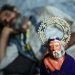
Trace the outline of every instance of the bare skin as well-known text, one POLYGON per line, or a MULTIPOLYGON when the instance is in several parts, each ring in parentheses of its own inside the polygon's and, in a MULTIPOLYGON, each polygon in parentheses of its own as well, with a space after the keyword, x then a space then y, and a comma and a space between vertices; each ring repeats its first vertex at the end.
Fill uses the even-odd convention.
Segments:
MULTIPOLYGON (((5 52, 7 45, 8 39, 11 33, 14 33, 14 30, 11 28, 9 28, 9 24, 4 24, 6 25, 5 26, 2 31, 0 38, 0 60, 5 56, 5 52)), ((12 21, 16 18, 17 12, 6 10, 2 12, 0 12, 0 19, 3 23, 5 19, 7 22, 8 23, 12 20, 12 21)))
MULTIPOLYGON (((10 34, 15 33, 17 32, 13 29, 9 27, 9 25, 5 27, 4 27, 1 34, 2 34, 0 40, 0 61, 5 55, 7 44, 10 34)), ((22 29, 23 31, 21 32, 26 32, 27 28, 28 30, 29 24, 25 23, 27 24, 21 25, 23 26, 22 29)))
POLYGON ((3 28, 2 34, 0 40, 0 59, 2 59, 5 55, 5 51, 7 44, 9 36, 13 31, 14 33, 14 30, 8 27, 4 27, 4 30, 3 28))

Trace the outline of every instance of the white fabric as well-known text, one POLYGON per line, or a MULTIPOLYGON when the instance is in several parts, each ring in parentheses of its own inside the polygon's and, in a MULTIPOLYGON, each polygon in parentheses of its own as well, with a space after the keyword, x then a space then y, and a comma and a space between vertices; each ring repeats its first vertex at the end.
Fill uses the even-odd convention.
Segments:
POLYGON ((41 44, 42 46, 41 40, 40 40, 38 35, 35 30, 34 26, 31 26, 30 39, 30 44, 35 55, 38 60, 40 60, 42 56, 40 52, 41 44))
POLYGON ((8 63, 9 64, 13 61, 15 60, 18 55, 18 51, 16 45, 12 44, 11 46, 7 47, 6 51, 6 55, 5 56, 0 63, 0 69, 2 69, 6 67, 7 65, 8 67, 8 63))
POLYGON ((59 9, 53 6, 46 6, 44 7, 40 7, 36 8, 33 10, 32 10, 34 14, 37 19, 37 23, 38 22, 44 17, 50 17, 57 16, 62 18, 67 21, 70 25, 71 29, 71 32, 74 32, 75 30, 75 23, 73 18, 66 13, 65 13, 59 9))
POLYGON ((72 46, 65 51, 75 59, 75 45, 72 46))
POLYGON ((45 34, 48 40, 50 37, 50 39, 58 37, 58 38, 62 39, 63 37, 63 32, 57 28, 52 28, 48 26, 45 32, 45 34))

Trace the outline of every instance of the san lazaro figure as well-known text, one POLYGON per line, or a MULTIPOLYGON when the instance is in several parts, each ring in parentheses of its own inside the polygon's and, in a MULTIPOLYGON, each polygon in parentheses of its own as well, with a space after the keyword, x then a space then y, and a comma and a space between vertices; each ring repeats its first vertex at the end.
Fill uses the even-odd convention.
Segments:
POLYGON ((40 75, 75 75, 75 60, 69 55, 64 51, 66 51, 65 48, 66 45, 70 39, 70 28, 66 21, 65 21, 62 19, 58 17, 54 17, 50 18, 44 18, 46 19, 42 21, 42 23, 39 28, 39 34, 42 41, 44 44, 46 41, 47 51, 47 52, 44 56, 44 57, 41 62, 40 71, 40 75), (40 28, 44 28, 43 30, 40 28))
POLYGON ((41 63, 40 71, 40 75, 75 75, 75 61, 71 56, 66 53, 63 46, 62 46, 59 38, 54 38, 52 39, 48 39, 48 43, 47 44, 48 48, 48 52, 43 59, 41 63))

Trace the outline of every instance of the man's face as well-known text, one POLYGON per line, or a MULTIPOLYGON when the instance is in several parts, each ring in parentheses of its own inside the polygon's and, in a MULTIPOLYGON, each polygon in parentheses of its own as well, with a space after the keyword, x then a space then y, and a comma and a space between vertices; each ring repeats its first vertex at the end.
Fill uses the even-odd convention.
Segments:
POLYGON ((49 45, 49 52, 53 57, 57 59, 61 57, 65 54, 65 51, 63 46, 61 46, 60 41, 56 40, 54 40, 50 42, 49 45))
POLYGON ((49 44, 49 47, 52 52, 54 51, 58 51, 61 50, 61 45, 59 41, 55 40, 53 42, 52 40, 49 44))
POLYGON ((0 17, 0 19, 3 23, 5 20, 8 24, 11 20, 15 19, 16 15, 17 14, 13 11, 6 10, 2 12, 1 11, 0 17))

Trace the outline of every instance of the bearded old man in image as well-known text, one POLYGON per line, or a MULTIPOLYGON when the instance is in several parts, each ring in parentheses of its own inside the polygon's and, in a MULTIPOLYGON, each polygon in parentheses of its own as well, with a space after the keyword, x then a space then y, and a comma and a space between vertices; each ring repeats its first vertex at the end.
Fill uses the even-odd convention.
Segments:
POLYGON ((47 18, 49 19, 45 18, 46 19, 48 20, 43 20, 43 23, 40 25, 39 32, 40 37, 43 43, 45 43, 45 45, 47 48, 47 52, 43 58, 41 62, 40 71, 40 75, 75 75, 75 59, 66 53, 65 48, 66 45, 70 39, 70 31, 69 26, 66 21, 58 18, 58 17, 54 17, 50 19, 51 18, 47 18), (44 30, 42 30, 43 26, 44 23, 46 26, 44 26, 44 30), (48 40, 47 41, 47 42, 44 41, 48 40), (50 34, 49 32, 50 30, 50 34))

